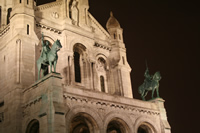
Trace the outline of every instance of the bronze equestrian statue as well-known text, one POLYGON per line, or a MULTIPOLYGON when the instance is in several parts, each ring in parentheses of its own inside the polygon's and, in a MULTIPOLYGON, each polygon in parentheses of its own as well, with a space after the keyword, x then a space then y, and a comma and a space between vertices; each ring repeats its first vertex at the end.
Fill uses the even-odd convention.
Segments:
POLYGON ((48 74, 48 67, 50 64, 50 74, 52 71, 52 65, 54 69, 54 72, 56 72, 56 66, 58 58, 57 52, 62 48, 62 46, 59 40, 56 40, 50 49, 49 45, 49 41, 45 40, 47 41, 45 43, 43 35, 42 33, 42 49, 41 54, 38 60, 37 60, 38 76, 38 81, 40 78, 40 72, 42 72, 41 75, 41 77, 43 77, 48 74))
POLYGON ((153 76, 149 74, 149 71, 147 66, 144 76, 145 76, 145 79, 142 85, 139 86, 138 90, 139 94, 141 94, 142 101, 143 100, 145 100, 145 98, 149 91, 152 91, 152 100, 154 97, 154 93, 156 89, 157 97, 159 97, 159 82, 161 79, 161 77, 160 72, 157 71, 153 76))

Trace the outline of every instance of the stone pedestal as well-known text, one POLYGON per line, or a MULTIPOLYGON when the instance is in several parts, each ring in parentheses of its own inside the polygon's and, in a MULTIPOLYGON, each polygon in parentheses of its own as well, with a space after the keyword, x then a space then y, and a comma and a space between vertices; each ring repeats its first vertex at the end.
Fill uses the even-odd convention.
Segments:
MULTIPOLYGON (((34 107, 32 104, 28 105, 25 104, 25 111, 23 112, 27 112, 26 110, 27 106, 32 111, 27 111, 30 113, 27 115, 25 115, 25 120, 32 120, 32 118, 36 119, 39 121, 40 129, 39 127, 40 132, 45 133, 60 133, 60 132, 64 133, 65 131, 65 120, 63 98, 63 89, 61 85, 61 75, 57 73, 50 73, 38 81, 30 87, 24 90, 24 101, 30 103, 34 101, 34 107), (34 99, 38 99, 37 101, 33 100, 34 99)), ((23 129, 27 129, 32 127, 26 126, 23 129)), ((30 125, 28 123, 24 123, 26 125, 30 125)))
POLYGON ((161 98, 156 98, 151 100, 148 102, 156 103, 159 111, 160 111, 161 126, 161 128, 165 128, 163 129, 164 131, 164 133, 171 133, 171 128, 168 122, 166 112, 164 105, 165 100, 161 98))

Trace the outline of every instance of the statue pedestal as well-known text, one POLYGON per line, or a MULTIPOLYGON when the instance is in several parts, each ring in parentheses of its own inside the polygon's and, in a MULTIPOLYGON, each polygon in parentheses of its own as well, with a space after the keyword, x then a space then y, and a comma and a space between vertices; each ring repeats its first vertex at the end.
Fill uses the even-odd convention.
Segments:
POLYGON ((164 133, 171 133, 171 128, 168 122, 166 112, 164 105, 165 100, 161 98, 156 98, 148 101, 156 104, 157 104, 157 106, 160 112, 160 116, 162 123, 161 125, 162 129, 166 132, 164 133))
MULTIPOLYGON (((25 89, 23 93, 24 101, 26 101, 26 103, 24 103, 24 123, 31 118, 37 118, 42 128, 40 128, 40 132, 45 133, 56 133, 65 132, 65 109, 63 99, 63 90, 61 82, 62 78, 60 74, 58 73, 49 73, 49 74, 45 76, 36 82, 31 86, 29 88, 25 89)), ((27 124, 22 124, 25 125, 27 124)))

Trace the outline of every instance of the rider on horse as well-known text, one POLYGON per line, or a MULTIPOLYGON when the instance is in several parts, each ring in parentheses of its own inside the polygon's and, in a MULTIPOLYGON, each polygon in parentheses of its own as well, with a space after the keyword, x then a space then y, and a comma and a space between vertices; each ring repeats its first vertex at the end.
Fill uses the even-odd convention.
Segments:
POLYGON ((149 71, 147 66, 144 76, 145 77, 144 84, 145 88, 147 88, 151 82, 152 80, 152 78, 153 76, 149 74, 149 71))
POLYGON ((46 42, 44 42, 44 37, 42 33, 42 47, 41 56, 44 60, 44 62, 47 62, 48 58, 47 60, 47 53, 51 50, 49 46, 50 42, 49 44, 49 41, 46 40, 46 42))

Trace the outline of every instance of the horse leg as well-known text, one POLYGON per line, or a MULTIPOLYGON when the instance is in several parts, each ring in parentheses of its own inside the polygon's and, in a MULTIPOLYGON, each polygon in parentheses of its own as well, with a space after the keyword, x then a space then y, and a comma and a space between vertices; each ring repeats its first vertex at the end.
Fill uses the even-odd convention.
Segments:
POLYGON ((50 69, 50 73, 52 73, 52 62, 49 61, 50 69))
POLYGON ((40 79, 40 75, 41 67, 41 63, 40 65, 37 61, 38 74, 38 80, 40 79))
POLYGON ((154 98, 154 94, 155 88, 153 88, 152 91, 152 100, 154 98))
POLYGON ((144 95, 144 90, 143 92, 142 90, 141 95, 142 100, 146 101, 145 100, 144 95))
POLYGON ((144 93, 143 97, 145 97, 143 99, 145 100, 146 95, 147 97, 148 91, 144 91, 144 93))
POLYGON ((56 72, 56 68, 57 60, 53 62, 55 63, 53 64, 54 66, 54 72, 56 72))
POLYGON ((156 88, 157 96, 157 97, 161 97, 159 95, 159 87, 156 88))

